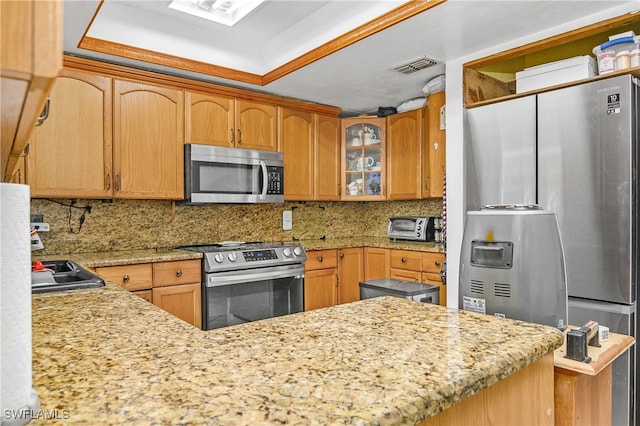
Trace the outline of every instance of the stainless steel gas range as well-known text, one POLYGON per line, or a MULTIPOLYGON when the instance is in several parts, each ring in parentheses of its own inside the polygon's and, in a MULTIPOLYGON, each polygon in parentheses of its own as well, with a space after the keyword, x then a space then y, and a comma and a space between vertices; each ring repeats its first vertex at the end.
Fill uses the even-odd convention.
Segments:
POLYGON ((271 243, 223 242, 218 244, 182 247, 182 249, 202 253, 202 329, 207 330, 304 311, 304 263, 307 257, 303 247, 293 244, 271 243))

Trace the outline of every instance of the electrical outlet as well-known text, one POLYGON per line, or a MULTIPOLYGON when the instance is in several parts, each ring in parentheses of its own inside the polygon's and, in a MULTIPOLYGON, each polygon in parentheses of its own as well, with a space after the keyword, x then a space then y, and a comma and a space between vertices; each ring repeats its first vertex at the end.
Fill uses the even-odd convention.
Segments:
POLYGON ((283 230, 291 230, 292 228, 292 211, 290 210, 284 210, 282 216, 282 226, 283 230))

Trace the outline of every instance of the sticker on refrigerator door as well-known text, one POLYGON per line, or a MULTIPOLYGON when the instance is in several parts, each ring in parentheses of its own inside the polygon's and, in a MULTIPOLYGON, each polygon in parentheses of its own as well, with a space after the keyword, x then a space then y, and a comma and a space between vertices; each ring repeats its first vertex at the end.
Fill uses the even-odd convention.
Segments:
POLYGON ((485 299, 469 297, 470 296, 463 296, 463 310, 486 314, 486 303, 485 299))
POLYGON ((620 95, 619 93, 617 94, 613 94, 607 95, 607 114, 609 115, 614 114, 618 114, 621 112, 620 105, 620 95))

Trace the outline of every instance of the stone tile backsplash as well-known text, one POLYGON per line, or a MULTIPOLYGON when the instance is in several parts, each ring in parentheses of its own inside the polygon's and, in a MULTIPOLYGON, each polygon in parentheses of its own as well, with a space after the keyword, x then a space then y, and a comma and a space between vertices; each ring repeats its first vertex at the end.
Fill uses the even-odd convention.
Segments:
POLYGON ((33 252, 44 255, 63 253, 74 253, 174 247, 223 241, 286 241, 297 239, 341 238, 366 236, 377 237, 385 236, 388 218, 395 215, 413 215, 436 216, 441 215, 442 199, 408 201, 372 202, 312 202, 300 203, 235 205, 231 204, 211 204, 199 206, 189 206, 162 200, 115 200, 108 202, 97 200, 61 200, 31 199, 31 214, 44 214, 44 221, 50 224, 50 231, 40 233, 45 249, 33 252), (293 230, 282 231, 282 214, 283 210, 293 210, 293 230), (79 222, 84 212, 84 223, 79 222))

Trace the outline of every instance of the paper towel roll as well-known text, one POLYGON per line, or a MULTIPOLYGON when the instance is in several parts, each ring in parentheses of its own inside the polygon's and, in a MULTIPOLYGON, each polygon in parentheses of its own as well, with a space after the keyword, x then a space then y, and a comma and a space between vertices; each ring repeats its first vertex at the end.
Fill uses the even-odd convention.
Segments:
POLYGON ((1 351, 0 355, 2 424, 25 424, 29 419, 24 417, 33 406, 32 381, 31 304, 31 261, 30 238, 30 195, 29 186, 20 184, 0 183, 0 294, 1 351))

